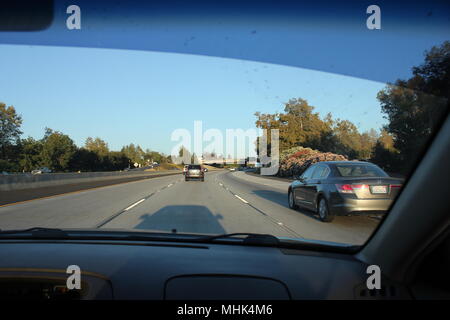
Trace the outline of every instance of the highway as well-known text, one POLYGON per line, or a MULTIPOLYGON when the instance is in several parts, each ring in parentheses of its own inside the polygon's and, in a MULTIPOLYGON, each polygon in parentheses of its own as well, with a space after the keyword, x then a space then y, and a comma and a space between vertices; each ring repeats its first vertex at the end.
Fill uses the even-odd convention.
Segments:
POLYGON ((312 239, 355 244, 363 244, 377 226, 379 218, 366 216, 338 217, 331 223, 322 223, 312 212, 302 209, 295 211, 287 207, 287 191, 289 182, 259 177, 241 171, 233 172, 219 170, 206 173, 205 182, 197 181, 184 181, 184 175, 175 175, 119 184, 17 203, 0 207, 0 229, 17 229, 35 227, 133 229, 166 232, 216 234, 242 232, 265 233, 283 237, 312 239))

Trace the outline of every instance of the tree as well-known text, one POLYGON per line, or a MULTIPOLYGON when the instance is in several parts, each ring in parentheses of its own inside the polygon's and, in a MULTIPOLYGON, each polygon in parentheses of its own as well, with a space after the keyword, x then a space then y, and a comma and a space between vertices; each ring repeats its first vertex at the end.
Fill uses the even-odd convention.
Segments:
POLYGON ((361 149, 357 150, 358 154, 358 159, 367 160, 371 158, 373 151, 373 150, 378 139, 378 135, 376 131, 377 130, 371 129, 369 131, 363 132, 360 136, 360 148, 361 149))
POLYGON ((421 66, 413 68, 413 74, 424 80, 418 84, 420 84, 419 90, 435 97, 441 97, 446 103, 447 108, 443 108, 443 110, 435 109, 437 111, 434 117, 430 114, 431 119, 436 121, 435 117, 439 117, 442 111, 448 111, 450 104, 450 41, 446 41, 439 47, 434 46, 431 50, 425 53, 425 62, 421 66))
POLYGON ((75 151, 70 161, 70 169, 74 171, 101 171, 105 170, 102 159, 100 157, 96 152, 89 150, 85 148, 80 148, 75 151))
MULTIPOLYGON (((314 106, 309 105, 307 101, 298 97, 297 99, 291 99, 285 104, 284 113, 267 114, 255 113, 257 118, 256 127, 264 129, 279 129, 280 143, 280 151, 282 151, 301 146, 318 150, 324 152, 331 152, 345 155, 350 158, 356 158, 369 159, 377 138, 374 130, 360 134, 356 126, 348 120, 333 119, 329 112, 324 119, 320 118, 319 114, 314 112, 314 106)), ((268 148, 270 151, 270 144, 271 140, 268 136, 268 148)), ((259 138, 257 142, 259 144, 259 138)))
POLYGON ((22 122, 21 116, 17 114, 15 108, 12 106, 7 107, 5 103, 0 103, 0 152, 3 160, 8 161, 12 160, 11 158, 12 154, 12 150, 19 140, 20 136, 23 133, 20 129, 22 122))
POLYGON ((420 151, 427 142, 432 132, 438 125, 442 117, 446 115, 450 106, 450 42, 446 41, 441 47, 433 47, 430 51, 426 52, 425 63, 418 67, 413 68, 413 76, 407 80, 398 80, 393 84, 389 84, 378 93, 377 97, 381 104, 382 111, 389 122, 385 129, 393 136, 395 150, 399 150, 399 158, 402 165, 399 169, 407 174, 420 151))
POLYGON ((195 151, 191 156, 190 161, 191 164, 199 164, 200 162, 196 154, 195 155, 195 151))
POLYGON ((107 159, 108 159, 108 165, 109 163, 108 169, 111 170, 122 170, 127 167, 130 161, 130 159, 122 152, 113 151, 111 152, 110 152, 107 159))
POLYGON ((95 153, 101 157, 104 157, 108 155, 109 151, 108 144, 103 140, 98 137, 94 138, 90 137, 88 137, 85 142, 85 144, 84 148, 89 151, 91 151, 95 153))
POLYGON ((127 145, 122 148, 121 151, 126 157, 130 159, 132 163, 131 164, 137 163, 143 165, 145 164, 144 157, 144 152, 142 149, 139 145, 135 146, 132 142, 130 145, 127 145))
MULTIPOLYGON (((281 123, 280 120, 280 113, 270 114, 262 114, 259 112, 254 112, 257 119, 255 123, 257 128, 262 128, 260 129, 266 130, 267 134, 266 140, 267 148, 267 155, 270 156, 271 144, 271 129, 276 129, 280 130, 281 123)), ((259 145, 260 143, 260 137, 257 137, 256 144, 256 149, 258 156, 260 149, 259 145)), ((283 150, 285 146, 282 139, 283 136, 280 131, 280 148, 283 150)))
POLYGON ((183 165, 191 163, 191 156, 192 156, 190 152, 187 148, 182 145, 183 146, 180 146, 178 154, 178 157, 172 158, 171 159, 174 163, 179 164, 183 164, 183 165))
POLYGON ((47 128, 42 142, 43 143, 41 155, 42 159, 42 164, 56 171, 61 171, 68 170, 70 161, 72 157, 75 153, 77 149, 77 147, 69 136, 62 133, 58 131, 54 131, 51 129, 47 128))
MULTIPOLYGON (((325 123, 320 118, 318 113, 314 113, 314 107, 309 105, 307 101, 301 98, 291 99, 284 105, 284 113, 267 114, 255 113, 256 119, 256 127, 267 130, 267 142, 268 150, 270 150, 271 142, 270 129, 279 129, 279 145, 281 150, 285 150, 297 146, 319 147, 322 134, 326 131, 327 127, 325 123)), ((258 138, 257 146, 260 142, 258 138)))
POLYGON ((338 153, 338 149, 339 143, 338 139, 334 132, 334 129, 336 122, 332 117, 331 113, 327 113, 323 121, 324 128, 321 133, 319 140, 315 149, 319 150, 323 152, 331 152, 338 153))
POLYGON ((36 140, 31 137, 20 140, 22 119, 12 106, 6 107, 5 103, 0 103, 0 155, 0 171, 16 172, 21 171, 30 171, 40 166, 46 166, 55 171, 94 171, 121 170, 135 163, 144 165, 150 162, 166 163, 172 161, 171 157, 148 149, 144 152, 140 146, 132 144, 123 147, 120 152, 110 151, 106 142, 98 137, 94 138, 90 137, 86 139, 84 147, 78 148, 69 136, 46 127, 44 137, 40 140, 36 140))
POLYGON ((394 147, 394 141, 393 137, 386 129, 382 129, 382 130, 375 144, 370 161, 378 165, 386 171, 390 173, 394 173, 399 170, 400 165, 399 152, 394 147))
POLYGON ((379 142, 383 148, 393 152, 398 152, 394 147, 394 139, 392 135, 385 129, 383 128, 377 140, 377 142, 379 142))
POLYGON ((43 145, 42 141, 36 140, 31 137, 26 138, 28 139, 22 139, 20 142, 20 150, 21 148, 19 164, 22 170, 26 172, 29 172, 34 169, 40 166, 42 161, 41 153, 43 149, 43 145))
POLYGON ((146 149, 146 150, 143 156, 146 164, 151 164, 152 162, 163 163, 167 162, 167 157, 162 154, 155 151, 151 151, 150 149, 146 149))
POLYGON ((318 142, 320 139, 321 133, 325 130, 325 125, 320 118, 318 113, 313 113, 315 107, 308 104, 306 100, 300 98, 288 100, 290 101, 285 104, 285 113, 281 115, 280 119, 282 123, 280 135, 283 133, 283 142, 287 148, 300 145, 310 147, 317 147, 318 142))
POLYGON ((359 158, 359 150, 361 150, 361 137, 356 126, 348 120, 342 120, 338 119, 334 128, 333 127, 333 131, 337 138, 338 144, 336 147, 336 153, 341 154, 353 159, 359 158))

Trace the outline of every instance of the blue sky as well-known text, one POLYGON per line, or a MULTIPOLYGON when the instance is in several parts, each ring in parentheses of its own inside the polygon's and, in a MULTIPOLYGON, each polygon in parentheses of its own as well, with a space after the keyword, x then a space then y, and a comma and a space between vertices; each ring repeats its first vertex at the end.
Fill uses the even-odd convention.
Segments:
POLYGON ((194 120, 203 120, 203 129, 216 128, 221 130, 239 128, 245 129, 254 128, 254 111, 272 112, 283 111, 283 103, 294 97, 305 98, 323 116, 330 111, 335 118, 349 119, 357 124, 360 130, 379 129, 384 122, 375 94, 384 87, 383 83, 299 68, 239 60, 192 55, 105 49, 2 45, 0 49, 0 67, 3 75, 0 79, 0 101, 13 105, 23 117, 23 135, 41 139, 45 126, 66 133, 81 147, 88 136, 98 136, 107 141, 111 149, 119 149, 124 145, 132 142, 146 148, 169 153, 176 143, 170 140, 171 132, 179 127, 193 131, 194 120))

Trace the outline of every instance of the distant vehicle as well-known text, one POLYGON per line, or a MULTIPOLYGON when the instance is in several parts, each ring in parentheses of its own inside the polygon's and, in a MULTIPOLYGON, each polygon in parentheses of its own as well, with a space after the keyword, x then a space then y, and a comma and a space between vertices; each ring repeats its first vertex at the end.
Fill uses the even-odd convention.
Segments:
POLYGON ((229 168, 229 171, 236 171, 236 168, 232 167, 234 168, 229 168))
POLYGON ((53 171, 46 167, 42 167, 31 171, 32 174, 39 174, 50 173, 53 171))
POLYGON ((185 165, 183 169, 183 174, 187 174, 186 173, 188 169, 189 165, 185 165))
POLYGON ((185 177, 185 181, 188 181, 192 179, 197 179, 203 181, 204 181, 204 173, 200 165, 188 165, 187 172, 186 170, 185 177))
POLYGON ((5 171, 1 171, 3 172, 0 174, 5 175, 9 175, 9 173, 5 171))
POLYGON ((330 161, 326 162, 320 162, 312 165, 296 180, 290 186, 288 190, 288 201, 290 209, 296 209, 300 206, 315 211, 318 215, 321 221, 328 222, 332 221, 336 215, 371 214, 381 214, 386 213, 402 186, 404 180, 391 177, 376 165, 368 162, 330 161))

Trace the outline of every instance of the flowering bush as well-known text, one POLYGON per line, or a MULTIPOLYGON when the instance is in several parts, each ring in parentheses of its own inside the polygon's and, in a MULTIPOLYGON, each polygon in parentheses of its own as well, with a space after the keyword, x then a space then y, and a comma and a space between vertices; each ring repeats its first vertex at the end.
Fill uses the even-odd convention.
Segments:
POLYGON ((280 161, 282 162, 295 155, 297 156, 295 157, 300 157, 304 154, 309 154, 315 152, 319 152, 310 148, 306 148, 299 146, 298 147, 294 147, 283 151, 280 153, 280 161))
POLYGON ((328 152, 325 153, 315 150, 308 148, 297 147, 287 150, 281 154, 280 161, 280 168, 277 174, 284 177, 289 177, 293 176, 300 175, 312 164, 317 162, 326 161, 349 161, 345 156, 328 152), (291 152, 290 154, 286 154, 287 152, 291 152))
POLYGON ((297 158, 297 159, 302 158, 308 156, 308 155, 316 153, 315 151, 311 150, 312 151, 306 149, 299 151, 288 157, 290 158, 288 159, 297 158))

